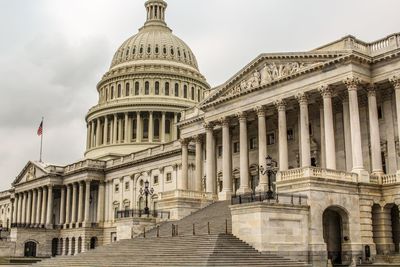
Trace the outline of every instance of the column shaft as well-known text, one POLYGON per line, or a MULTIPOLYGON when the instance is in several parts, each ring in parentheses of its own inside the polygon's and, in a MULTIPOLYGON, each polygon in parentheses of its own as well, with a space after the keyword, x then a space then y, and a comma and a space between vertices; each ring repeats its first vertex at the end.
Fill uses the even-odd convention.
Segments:
POLYGON ((150 143, 153 142, 154 138, 154 126, 153 113, 151 110, 149 113, 149 128, 148 139, 150 143))
POLYGON ((77 212, 76 210, 77 206, 77 202, 76 204, 77 196, 77 184, 75 183, 73 184, 72 185, 73 190, 72 195, 72 208, 71 223, 75 224, 77 221, 77 216, 76 218, 77 212))
POLYGON ((351 146, 352 148, 351 141, 351 140, 350 119, 348 98, 347 95, 343 101, 343 119, 344 135, 345 147, 346 167, 346 171, 351 172, 352 168, 352 151, 351 146))
POLYGON ((123 143, 124 139, 123 141, 123 133, 122 120, 120 117, 118 120, 117 118, 118 128, 118 143, 123 143))
POLYGON ((97 147, 101 145, 101 123, 100 118, 98 118, 96 124, 96 145, 97 147))
MULTIPOLYGON (((258 120, 258 138, 259 142, 258 149, 258 163, 261 168, 262 165, 265 169, 266 165, 267 149, 266 128, 266 122, 265 109, 262 107, 260 107, 256 109, 258 120)), ((259 183, 256 189, 256 191, 260 192, 264 192, 268 190, 268 175, 259 173, 259 183)))
POLYGON ((118 125, 118 118, 116 114, 114 114, 113 123, 113 134, 112 132, 113 139, 112 143, 115 144, 117 144, 117 138, 118 138, 117 134, 118 128, 117 129, 118 125))
POLYGON ((215 160, 215 151, 213 130, 213 126, 209 124, 207 125, 206 126, 206 192, 214 193, 215 195, 216 191, 216 186, 215 165, 213 161, 215 160))
POLYGON ((36 224, 36 220, 37 206, 37 192, 38 191, 34 190, 32 192, 32 206, 31 219, 31 223, 32 225, 36 224))
POLYGON ((78 202, 78 221, 76 222, 81 223, 83 222, 83 208, 84 190, 83 185, 80 181, 78 184, 79 189, 78 202))
POLYGON ((136 142, 140 143, 142 140, 142 136, 141 121, 141 117, 140 112, 135 113, 137 114, 136 125, 137 123, 136 130, 136 142))
POLYGON ((166 140, 165 135, 165 127, 166 113, 164 112, 162 112, 161 127, 161 131, 160 136, 162 144, 163 142, 164 144, 166 140))
POLYGON ((202 142, 202 138, 199 136, 197 136, 196 139, 196 159, 195 157, 196 163, 196 167, 195 186, 194 190, 197 191, 201 191, 202 189, 202 184, 201 186, 202 180, 203 159, 202 142))
POLYGON ((70 218, 71 212, 71 187, 68 183, 66 186, 66 209, 65 220, 65 224, 67 224, 71 223, 71 216, 70 218))
POLYGON ((87 123, 87 137, 86 148, 89 149, 91 148, 91 124, 89 123, 87 123))
POLYGON ((384 99, 383 104, 383 108, 385 127, 387 143, 387 152, 386 173, 392 174, 396 173, 397 169, 397 156, 395 142, 395 135, 394 124, 392 104, 392 99, 391 94, 384 99))
POLYGON ((48 192, 47 209, 47 216, 46 225, 49 226, 53 224, 53 187, 54 186, 50 185, 48 187, 48 192))
POLYGON ((321 103, 320 108, 320 136, 321 134, 320 143, 321 150, 320 157, 320 167, 322 168, 326 168, 326 158, 325 139, 325 132, 324 113, 323 106, 321 103))
POLYGON ((376 92, 374 87, 368 89, 368 100, 369 122, 370 131, 371 153, 372 173, 378 175, 383 175, 382 160, 381 153, 380 134, 379 129, 378 110, 376 98, 376 92))
POLYGON ((86 181, 85 192, 85 212, 84 221, 86 225, 90 223, 90 186, 91 182, 90 181, 86 181))
MULTIPOLYGON (((98 199, 97 216, 97 222, 100 223, 104 222, 104 207, 105 203, 104 198, 105 193, 104 190, 104 183, 100 182, 98 192, 98 199)), ((133 188, 132 189, 133 191, 133 188)))
POLYGON ((288 170, 288 151, 287 136, 287 132, 286 111, 286 103, 282 100, 275 102, 278 110, 278 116, 279 140, 279 169, 280 171, 284 171, 288 170))
POLYGON ((127 113, 125 113, 125 126, 124 133, 125 131, 124 142, 126 143, 130 143, 129 132, 129 114, 127 113))
POLYGON ((103 144, 106 145, 108 144, 108 127, 109 121, 108 123, 108 118, 109 117, 105 116, 105 121, 103 131, 103 144))
POLYGON ((47 198, 48 192, 46 187, 43 187, 42 190, 43 190, 42 199, 42 204, 41 219, 40 223, 41 225, 45 225, 46 223, 46 217, 47 201, 48 201, 47 198))
POLYGON ((174 113, 174 127, 173 136, 173 140, 177 140, 178 138, 178 127, 177 125, 178 121, 178 117, 177 113, 174 113))
POLYGON ((40 188, 36 189, 38 190, 37 205, 36 217, 35 222, 36 225, 40 225, 41 224, 40 220, 41 220, 42 201, 43 201, 42 196, 42 189, 40 188))
POLYGON ((222 135, 223 149, 222 158, 223 186, 222 191, 220 194, 220 200, 229 200, 233 192, 232 171, 232 161, 231 144, 230 121, 226 118, 221 121, 222 125, 222 135))
POLYGON ((61 190, 61 195, 60 208, 60 212, 59 219, 60 217, 60 222, 59 222, 61 225, 65 223, 65 187, 62 187, 61 190))
POLYGON ((178 189, 187 190, 188 188, 188 141, 186 140, 181 140, 182 156, 182 167, 181 180, 179 184, 180 185, 178 189))
POLYGON ((32 191, 28 191, 27 193, 28 197, 26 211, 26 222, 29 226, 31 223, 31 219, 32 203, 32 191))
POLYGON ((301 93, 297 95, 297 99, 299 103, 300 109, 300 127, 301 135, 300 133, 301 139, 301 166, 303 167, 307 167, 311 166, 310 142, 309 123, 308 105, 308 101, 307 96, 303 93, 301 93))
POLYGON ((90 136, 91 134, 90 140, 91 140, 90 144, 91 148, 95 147, 96 143, 95 145, 95 128, 94 121, 92 121, 90 122, 91 126, 91 132, 90 136))
POLYGON ((332 96, 332 91, 330 87, 325 85, 320 87, 319 89, 323 97, 324 115, 325 140, 325 150, 326 168, 334 170, 336 169, 336 160, 335 141, 334 126, 333 119, 332 96))
POLYGON ((239 115, 238 113, 240 132, 240 187, 237 191, 237 193, 242 194, 248 193, 251 192, 251 188, 249 186, 249 158, 247 130, 247 115, 243 113, 240 113, 239 115))

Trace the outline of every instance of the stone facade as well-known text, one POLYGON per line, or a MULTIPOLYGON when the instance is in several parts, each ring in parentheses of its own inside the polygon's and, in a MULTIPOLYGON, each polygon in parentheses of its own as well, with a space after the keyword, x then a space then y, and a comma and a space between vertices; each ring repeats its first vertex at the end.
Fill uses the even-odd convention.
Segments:
POLYGON ((142 226, 166 219, 179 219, 217 200, 230 200, 234 195, 264 192, 271 188, 276 192, 307 196, 307 205, 292 206, 282 203, 273 206, 260 204, 232 208, 234 233, 240 237, 246 236, 257 249, 268 251, 284 251, 286 255, 298 257, 323 266, 328 260, 346 263, 360 256, 364 261, 373 260, 375 255, 400 252, 399 193, 400 177, 398 172, 400 119, 400 34, 395 34, 368 44, 351 35, 309 52, 270 54, 261 54, 222 85, 211 89, 198 69, 196 58, 188 46, 171 32, 165 22, 166 3, 162 0, 147 0, 146 5, 147 21, 138 34, 128 39, 116 52, 109 70, 98 84, 99 101, 87 114, 87 145, 84 160, 65 166, 29 161, 13 183, 11 189, 0 194, 0 223, 11 226, 10 243, 15 246, 14 254, 18 256, 28 255, 35 250, 35 256, 72 255, 100 245, 131 237, 142 230, 142 226), (267 154, 277 162, 277 175, 269 177, 259 170, 265 169, 267 154), (148 205, 152 218, 141 220, 146 200, 144 191, 149 183, 148 205), (264 233, 264 228, 277 230, 273 235, 264 233), (253 233, 245 231, 254 226, 253 233), (287 243, 279 242, 285 236, 287 243))

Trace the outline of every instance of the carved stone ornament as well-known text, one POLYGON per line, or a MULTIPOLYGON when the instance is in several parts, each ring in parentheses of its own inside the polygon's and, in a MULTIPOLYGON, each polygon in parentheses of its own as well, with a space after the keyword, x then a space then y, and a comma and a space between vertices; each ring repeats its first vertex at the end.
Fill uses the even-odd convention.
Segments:
POLYGON ((400 89, 400 77, 398 76, 394 76, 390 78, 389 81, 393 86, 396 89, 400 89))
POLYGON ((33 165, 29 167, 27 174, 27 180, 31 180, 36 179, 36 170, 34 166, 33 165))

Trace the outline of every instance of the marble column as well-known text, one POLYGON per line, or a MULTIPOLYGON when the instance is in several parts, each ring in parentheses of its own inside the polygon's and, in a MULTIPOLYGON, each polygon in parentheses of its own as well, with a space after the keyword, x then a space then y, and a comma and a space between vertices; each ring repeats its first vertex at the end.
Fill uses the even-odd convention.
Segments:
POLYGON ((91 141, 91 148, 95 147, 96 143, 95 145, 95 126, 94 121, 89 122, 91 123, 91 139, 90 137, 91 141))
POLYGON ((23 198, 23 194, 21 193, 19 193, 19 199, 18 210, 18 214, 17 219, 19 224, 20 224, 24 223, 22 221, 23 217, 22 219, 22 214, 23 198))
POLYGON ((398 141, 400 145, 400 77, 398 76, 393 76, 393 77, 389 79, 390 83, 393 85, 395 94, 396 112, 398 132, 398 141))
POLYGON ((249 186, 249 155, 248 144, 247 121, 247 114, 243 112, 239 112, 237 116, 239 120, 240 150, 240 187, 237 191, 238 194, 242 194, 249 193, 251 192, 251 188, 249 186))
POLYGON ((324 119, 323 104, 321 103, 319 107, 320 115, 320 150, 321 148, 320 157, 320 167, 322 168, 326 168, 326 159, 325 140, 325 134, 324 119))
POLYGON ((351 135, 350 122, 349 105, 348 96, 344 96, 343 99, 342 106, 343 104, 343 121, 344 135, 345 147, 346 167, 346 171, 351 172, 352 168, 352 151, 351 146, 352 148, 351 141, 351 135))
POLYGON ((296 97, 299 103, 300 109, 300 124, 301 152, 301 167, 307 167, 311 166, 310 142, 309 123, 308 100, 306 93, 299 93, 296 97))
MULTIPOLYGON (((255 112, 256 110, 258 122, 258 161, 259 167, 263 166, 264 168, 266 167, 267 147, 267 141, 266 134, 267 136, 266 127, 266 109, 263 107, 256 107, 255 112)), ((268 189, 268 175, 259 173, 259 183, 255 190, 258 192, 266 192, 268 189)))
POLYGON ((124 142, 126 143, 130 143, 129 132, 129 114, 127 113, 125 113, 125 119, 124 124, 125 122, 124 129, 124 142))
POLYGON ((89 149, 91 148, 91 124, 89 123, 87 123, 87 137, 86 148, 89 149))
POLYGON ((287 131, 286 110, 286 104, 284 100, 278 100, 274 103, 277 108, 278 112, 278 116, 279 142, 279 169, 280 171, 284 171, 288 170, 288 152, 287 131))
POLYGON ((376 98, 376 88, 372 84, 368 89, 368 106, 369 118, 370 138, 372 171, 372 174, 377 175, 383 175, 382 159, 381 154, 380 134, 379 127, 378 110, 376 98))
POLYGON ((206 132, 206 192, 212 193, 215 194, 216 192, 216 181, 215 160, 215 148, 214 144, 215 144, 213 131, 214 127, 215 126, 210 123, 208 123, 204 125, 206 132))
POLYGON ((83 210, 84 192, 84 188, 83 183, 79 182, 78 185, 79 190, 78 199, 78 212, 77 221, 78 223, 82 223, 83 221, 83 210))
POLYGON ((113 139, 112 143, 115 144, 117 144, 117 138, 118 138, 117 134, 118 128, 117 129, 118 125, 118 119, 117 114, 114 114, 113 123, 113 131, 112 135, 113 139))
POLYGON ((14 201, 14 206, 12 216, 13 214, 12 219, 12 223, 14 224, 18 223, 18 217, 17 219, 18 211, 18 202, 19 198, 18 194, 15 194, 14 201))
POLYGON ((40 223, 41 225, 45 225, 46 223, 46 213, 49 211, 46 211, 47 207, 47 201, 48 192, 47 187, 43 187, 42 190, 43 190, 42 199, 42 204, 41 219, 40 223))
POLYGON ((65 220, 65 224, 67 224, 71 223, 71 187, 68 183, 66 186, 66 209, 65 220))
POLYGON ((336 159, 335 138, 333 118, 332 97, 332 88, 327 85, 323 85, 318 89, 323 98, 324 116, 325 140, 325 152, 326 168, 329 169, 336 170, 336 159))
POLYGON ((37 206, 37 190, 35 189, 33 190, 32 191, 32 205, 31 220, 31 224, 34 225, 36 224, 36 220, 37 206))
POLYGON ((352 161, 353 165, 352 172, 358 173, 360 182, 369 182, 369 174, 365 171, 363 163, 361 136, 360 120, 359 111, 357 91, 360 83, 359 79, 355 77, 350 77, 343 81, 346 86, 348 90, 349 100, 349 108, 351 133, 352 153, 352 161))
POLYGON ((41 223, 41 217, 42 203, 43 199, 42 201, 42 190, 43 189, 39 188, 37 190, 38 192, 37 203, 37 207, 35 223, 38 227, 41 223))
POLYGON ((136 112, 137 119, 136 120, 136 125, 137 123, 136 130, 136 142, 139 143, 142 141, 142 137, 141 120, 141 116, 140 112, 136 112))
POLYGON ((60 208, 59 220, 60 220, 59 224, 61 225, 65 223, 65 187, 63 187, 60 189, 61 193, 60 208))
POLYGON ((123 141, 123 129, 122 118, 118 118, 120 119, 117 119, 118 125, 118 143, 123 143, 124 139, 123 141))
MULTIPOLYGON (((110 203, 108 203, 109 195, 109 182, 107 181, 105 181, 105 206, 104 210, 105 216, 105 221, 108 222, 109 220, 109 209, 110 203)), ((134 199, 132 196, 132 209, 134 208, 133 205, 134 199)), ((132 186, 132 192, 134 191, 132 186)), ((85 212, 85 214, 86 217, 86 214, 85 212)), ((86 213, 86 209, 85 210, 86 213)))
POLYGON ((188 142, 189 144, 188 140, 184 139, 183 139, 181 140, 180 140, 182 152, 182 163, 181 176, 181 180, 178 184, 178 189, 185 190, 189 189, 188 188, 188 142))
POLYGON ((150 143, 153 142, 154 136, 154 126, 153 113, 151 110, 149 113, 149 128, 148 139, 150 143))
POLYGON ((177 140, 178 138, 178 125, 177 127, 178 121, 178 114, 176 113, 174 113, 174 125, 173 130, 174 128, 173 133, 173 140, 177 140))
POLYGON ((222 191, 219 195, 219 200, 230 200, 233 192, 232 171, 232 159, 231 144, 230 121, 227 117, 220 120, 222 128, 222 147, 223 151, 222 156, 222 164, 223 182, 223 186, 222 191))
POLYGON ((91 182, 90 180, 86 180, 85 183, 85 203, 84 218, 84 222, 87 227, 91 222, 90 221, 90 190, 91 182))
POLYGON ((387 148, 387 152, 386 173, 393 174, 397 172, 397 157, 395 141, 395 134, 393 114, 392 101, 392 95, 393 94, 389 93, 383 96, 383 112, 385 127, 386 136, 387 144, 386 143, 387 148))
POLYGON ((195 177, 194 190, 197 191, 202 191, 202 180, 203 170, 202 172, 203 166, 203 157, 202 142, 202 138, 201 136, 197 136, 195 139, 196 149, 195 154, 196 152, 195 162, 196 160, 196 172, 195 177))
MULTIPOLYGON (((104 191, 104 183, 102 182, 99 183, 98 195, 98 199, 97 214, 97 223, 101 223, 104 222, 104 204, 105 206, 104 196, 105 192, 104 191)), ((134 188, 130 189, 133 190, 133 189, 134 188)))
POLYGON ((47 209, 47 214, 46 225, 48 226, 52 226, 53 222, 53 185, 49 185, 48 188, 48 192, 47 209))
POLYGON ((76 210, 77 206, 76 202, 77 198, 77 185, 78 184, 74 183, 72 185, 72 208, 71 223, 75 224, 77 221, 77 216, 76 218, 77 212, 76 210))
POLYGON ((31 219, 32 203, 32 192, 31 190, 27 192, 28 200, 27 199, 26 214, 26 224, 30 225, 31 223, 31 219))
POLYGON ((103 144, 106 145, 108 144, 108 118, 109 117, 105 116, 105 119, 103 131, 103 144))
POLYGON ((100 118, 97 118, 96 125, 96 145, 98 148, 101 144, 101 123, 100 118))
POLYGON ((162 112, 161 125, 161 132, 160 136, 162 144, 163 142, 164 144, 166 140, 165 135, 165 126, 166 116, 166 112, 162 112))

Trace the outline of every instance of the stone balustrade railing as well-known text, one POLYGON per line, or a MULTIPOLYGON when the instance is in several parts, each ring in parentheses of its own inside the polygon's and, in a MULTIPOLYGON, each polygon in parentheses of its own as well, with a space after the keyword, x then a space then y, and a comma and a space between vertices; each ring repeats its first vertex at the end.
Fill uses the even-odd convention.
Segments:
POLYGON ((347 181, 353 182, 357 182, 358 176, 357 174, 334 170, 318 168, 314 167, 305 167, 303 168, 291 169, 287 171, 282 171, 277 174, 277 181, 285 181, 298 179, 302 178, 313 177, 328 179, 347 181))
POLYGON ((10 197, 11 194, 10 191, 6 190, 8 191, 4 191, 0 192, 0 200, 2 198, 6 198, 10 197))
POLYGON ((382 184, 390 184, 399 183, 400 181, 400 175, 398 174, 386 174, 381 177, 382 184))
POLYGON ((93 160, 90 159, 86 160, 80 161, 70 165, 65 166, 64 168, 64 172, 66 173, 79 170, 85 168, 92 168, 101 169, 105 167, 105 162, 101 161, 93 160))
POLYGON ((211 193, 195 191, 177 189, 172 191, 164 192, 159 193, 159 197, 162 201, 164 199, 179 198, 200 199, 211 200, 217 200, 217 196, 211 193))

